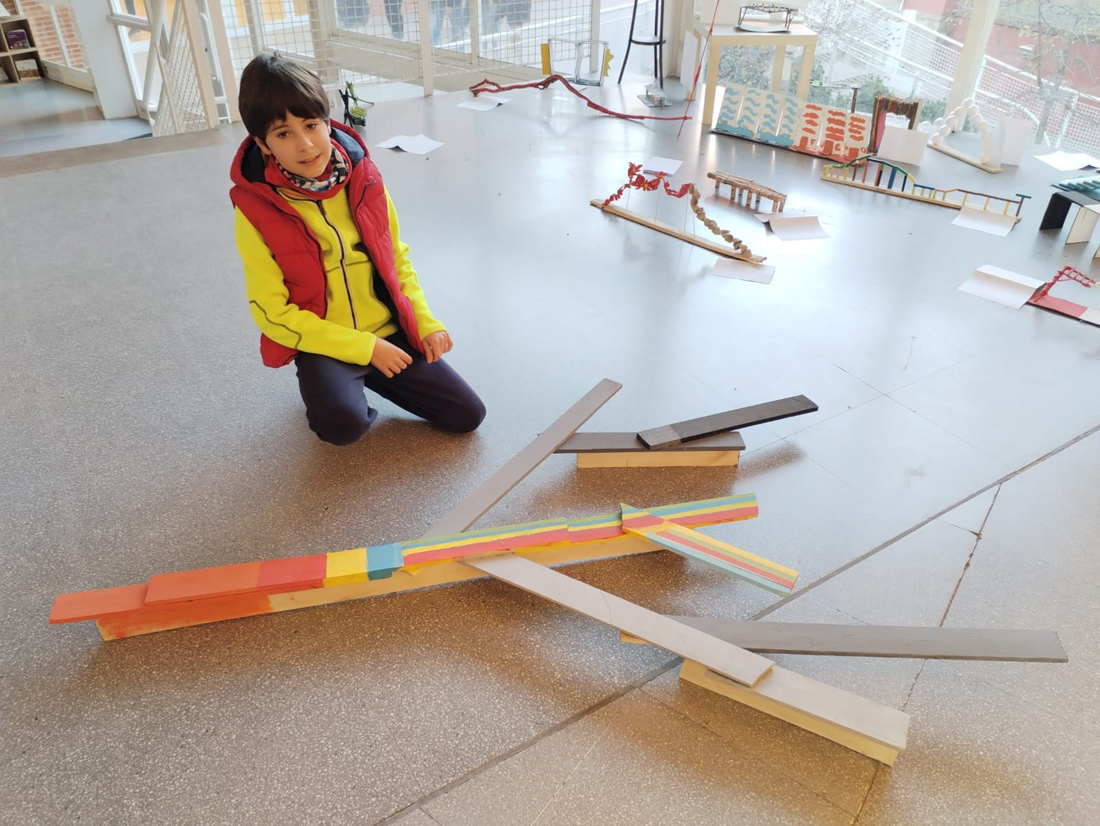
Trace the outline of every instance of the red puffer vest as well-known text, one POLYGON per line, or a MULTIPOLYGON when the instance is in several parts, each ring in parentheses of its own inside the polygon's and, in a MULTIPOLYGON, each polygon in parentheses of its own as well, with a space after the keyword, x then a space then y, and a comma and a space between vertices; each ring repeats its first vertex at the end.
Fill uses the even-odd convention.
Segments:
MULTIPOLYGON (((269 166, 251 135, 240 145, 231 169, 231 200, 263 237, 281 270, 289 293, 289 302, 322 318, 326 315, 326 275, 321 245, 298 213, 278 192, 278 187, 290 185, 273 163, 269 166)), ((365 145, 356 132, 333 120, 331 135, 333 141, 344 151, 353 169, 345 182, 353 217, 377 275, 386 288, 388 296, 379 295, 390 307, 412 346, 420 352, 422 347, 412 303, 400 290, 394 257, 385 192, 380 173, 370 158, 365 145)), ((264 364, 270 367, 281 367, 293 361, 298 352, 261 335, 260 351, 264 364)), ((335 189, 323 194, 322 198, 331 197, 341 190, 335 189)))

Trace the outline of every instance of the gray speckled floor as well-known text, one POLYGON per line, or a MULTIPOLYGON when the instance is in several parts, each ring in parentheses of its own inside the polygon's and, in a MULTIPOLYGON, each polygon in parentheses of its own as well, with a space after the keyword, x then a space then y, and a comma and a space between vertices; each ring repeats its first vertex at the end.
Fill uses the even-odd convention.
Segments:
MULTIPOLYGON (((456 108, 461 94, 380 105, 370 112, 369 141, 422 132, 447 143, 427 157, 376 150, 433 308, 455 335, 451 360, 486 398, 490 417, 472 437, 435 433, 382 402, 382 421, 364 442, 343 450, 320 444, 306 428, 292 373, 260 366, 232 236, 226 173, 240 130, 161 144, 150 141, 0 164, 1 301, 0 494, 0 619, 0 823, 127 823, 678 824, 1092 823, 1100 819, 1097 649, 1095 472, 1100 455, 1100 330, 1029 308, 1014 312, 956 291, 973 267, 988 263, 1047 278, 1066 262, 1089 271, 1093 246, 1062 247, 1063 234, 1036 231, 1054 171, 1031 159, 997 177, 930 152, 919 178, 938 184, 1034 195, 1019 226, 1004 240, 951 226, 952 212, 819 182, 820 161, 724 137, 600 117, 561 91, 523 91, 489 114, 456 108), (102 644, 92 624, 50 628, 45 622, 55 593, 145 581, 153 573, 325 551, 417 536, 605 375, 626 385, 591 421, 589 429, 634 430, 801 392, 820 402, 820 413, 750 429, 739 469, 575 471, 568 457, 552 457, 482 520, 487 525, 745 492, 758 494, 761 518, 712 533, 801 571, 799 591, 787 602, 668 554, 577 565, 571 574, 660 611, 739 618, 1058 629, 1072 658, 1068 666, 781 657, 782 665, 911 712, 910 748, 891 769, 702 690, 677 684, 672 658, 529 595, 489 580, 102 644), (622 183, 628 161, 657 155, 683 158, 682 182, 721 167, 789 192, 789 208, 819 211, 830 239, 781 243, 747 213, 707 197, 705 207, 779 268, 770 286, 711 277, 713 256, 588 207, 622 183)), ((639 111, 640 84, 600 90, 610 105, 639 111)), ((677 205, 631 196, 631 206, 678 222, 677 205)))

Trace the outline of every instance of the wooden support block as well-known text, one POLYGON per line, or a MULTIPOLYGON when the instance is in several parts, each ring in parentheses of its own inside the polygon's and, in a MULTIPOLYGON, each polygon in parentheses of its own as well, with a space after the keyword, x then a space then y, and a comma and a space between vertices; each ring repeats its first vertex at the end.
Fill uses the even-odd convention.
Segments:
POLYGON ((454 534, 466 530, 498 501, 511 490, 562 444, 609 399, 623 386, 605 378, 470 495, 427 530, 426 537, 454 534))
POLYGON ((622 631, 626 631, 681 656, 696 659, 731 681, 749 686, 757 684, 772 667, 771 661, 724 642, 623 599, 534 562, 511 554, 497 556, 467 559, 465 564, 524 590, 537 595, 622 631))
POLYGON ((652 514, 623 504, 622 509, 624 529, 689 559, 694 559, 725 571, 745 581, 781 596, 787 596, 792 592, 799 573, 795 571, 686 527, 680 526, 665 520, 656 521, 652 514))
POLYGON ((893 765, 898 755, 906 746, 909 718, 906 713, 779 667, 772 668, 755 686, 746 687, 696 661, 685 659, 680 671, 680 679, 727 697, 823 737, 887 765, 893 765))
MULTIPOLYGON (((755 653, 989 661, 1065 663, 1069 660, 1056 632, 1047 630, 1025 630, 853 625, 749 621, 679 616, 672 616, 678 621, 755 653)), ((645 641, 624 634, 621 641, 633 643, 645 641)))
MULTIPOLYGON (((575 453, 650 452, 650 448, 638 438, 638 432, 577 432, 557 449, 556 453, 575 453)), ((740 434, 736 432, 723 432, 714 435, 671 446, 668 450, 678 452, 694 452, 743 451, 746 446, 740 434)))
POLYGON ((676 444, 716 434, 816 411, 818 406, 802 394, 797 396, 698 418, 639 432, 638 438, 652 449, 664 449, 676 444))
POLYGON ((739 462, 740 451, 730 450, 710 451, 656 450, 643 452, 577 452, 576 457, 576 465, 578 469, 593 468, 641 468, 664 467, 736 467, 739 462))

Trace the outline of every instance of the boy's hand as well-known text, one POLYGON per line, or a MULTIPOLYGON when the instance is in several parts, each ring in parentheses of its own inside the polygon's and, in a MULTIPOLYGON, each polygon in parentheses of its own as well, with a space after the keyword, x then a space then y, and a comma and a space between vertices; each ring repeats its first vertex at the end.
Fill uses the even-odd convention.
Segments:
POLYGON ((387 378, 391 378, 412 363, 413 359, 410 355, 400 348, 379 337, 375 343, 374 351, 370 360, 370 364, 383 373, 387 378))
POLYGON ((447 331, 439 331, 426 336, 422 341, 422 345, 427 362, 431 363, 436 361, 444 354, 450 351, 453 346, 453 342, 447 331))

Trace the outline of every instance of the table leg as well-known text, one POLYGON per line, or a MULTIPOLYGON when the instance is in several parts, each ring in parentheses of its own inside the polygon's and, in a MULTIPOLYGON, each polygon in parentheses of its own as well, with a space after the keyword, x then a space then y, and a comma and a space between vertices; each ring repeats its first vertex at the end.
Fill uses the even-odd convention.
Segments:
POLYGON ((803 100, 807 100, 815 56, 816 42, 811 42, 804 47, 800 72, 796 95, 803 100))
POLYGON ((718 76, 721 47, 717 47, 712 44, 709 48, 707 76, 702 118, 704 127, 709 129, 713 122, 714 109, 718 76))
POLYGON ((781 91, 782 77, 786 54, 786 47, 782 44, 778 44, 774 49, 774 53, 770 91, 777 93, 781 91))

